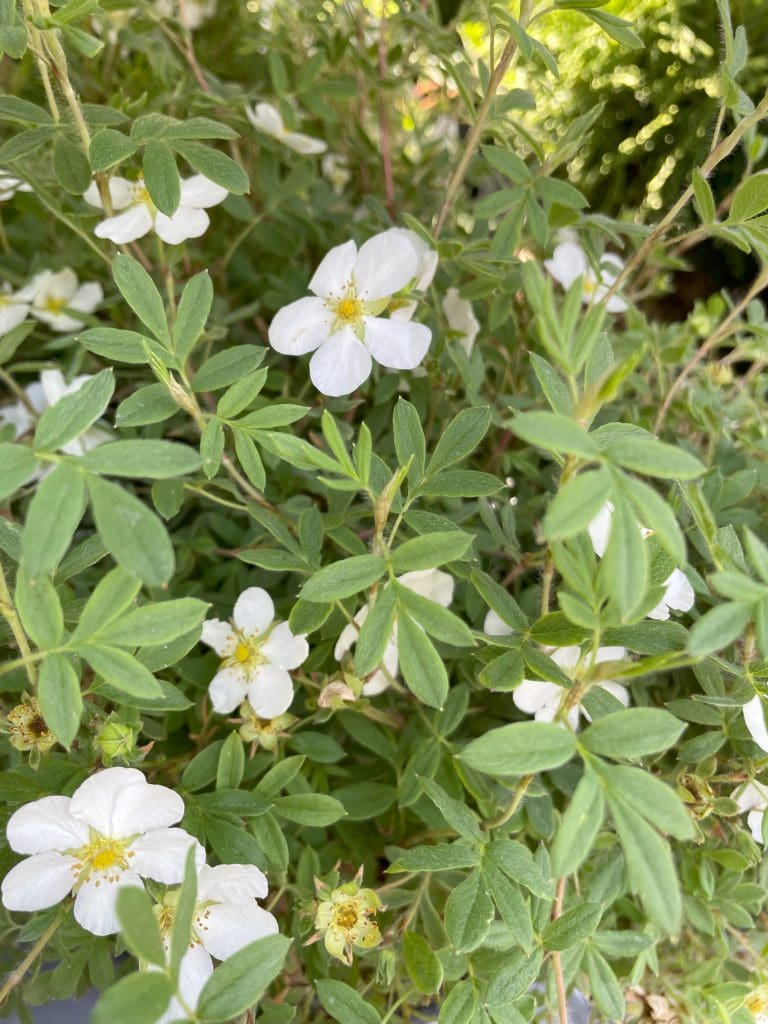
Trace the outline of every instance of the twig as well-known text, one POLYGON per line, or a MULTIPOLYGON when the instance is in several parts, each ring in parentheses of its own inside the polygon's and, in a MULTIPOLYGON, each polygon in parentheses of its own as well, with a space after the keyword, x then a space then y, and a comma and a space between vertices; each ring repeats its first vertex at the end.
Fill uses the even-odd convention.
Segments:
POLYGON ((32 661, 32 651, 22 624, 15 607, 1 563, 0 564, 0 612, 8 622, 15 641, 24 661, 24 667, 31 686, 35 687, 37 683, 37 677, 36 670, 32 661))
POLYGON ((387 97, 383 87, 387 71, 386 5, 383 5, 379 28, 378 49, 378 67, 379 87, 378 92, 379 134, 385 191, 385 205, 389 214, 393 221, 397 219, 392 162, 390 131, 387 104, 387 97))
POLYGON ((10 994, 21 982, 25 975, 57 930, 62 922, 68 909, 68 903, 60 911, 42 934, 24 959, 15 970, 11 972, 0 990, 0 1008, 4 1004, 10 994))
POLYGON ((519 780, 510 803, 503 813, 496 818, 486 823, 484 827, 489 831, 499 827, 507 822, 515 813, 519 807, 534 777, 533 773, 522 776, 519 780))
MULTIPOLYGON (((552 953, 553 961, 553 966, 558 999, 558 1008, 559 1024, 568 1024, 568 1014, 566 993, 563 974, 561 954, 558 950, 552 953)), ((562 877, 558 882, 552 916, 553 922, 561 916, 566 882, 566 878, 562 877)))

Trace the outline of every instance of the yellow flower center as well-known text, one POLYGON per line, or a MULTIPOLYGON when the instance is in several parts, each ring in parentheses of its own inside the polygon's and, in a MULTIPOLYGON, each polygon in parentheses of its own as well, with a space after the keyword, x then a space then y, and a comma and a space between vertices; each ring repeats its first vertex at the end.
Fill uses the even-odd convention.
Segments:
POLYGON ((147 188, 143 182, 138 182, 134 190, 134 199, 136 203, 142 203, 152 206, 152 201, 147 188))
POLYGON ((597 287, 597 282, 589 277, 585 277, 583 280, 582 290, 584 295, 591 298, 595 294, 597 287))
POLYGON ((60 314, 67 306, 67 300, 64 298, 51 295, 44 300, 44 308, 49 312, 55 315, 60 314))
POLYGON ((118 880, 120 872, 126 870, 129 865, 129 858, 133 858, 134 852, 127 849, 132 839, 117 839, 103 836, 92 830, 90 841, 84 846, 71 852, 77 857, 78 862, 73 867, 73 872, 80 878, 86 878, 94 872, 102 873, 102 880, 112 882, 118 880), (117 868, 116 872, 111 873, 111 869, 117 868))
POLYGON ((344 904, 336 909, 334 916, 334 922, 335 926, 344 931, 348 932, 355 928, 358 922, 358 913, 356 907, 350 904, 344 904))
POLYGON ((236 647, 234 656, 236 661, 241 664, 245 664, 249 662, 253 656, 254 652, 250 645, 244 642, 240 642, 236 647))
POLYGON ((352 324, 358 321, 362 317, 363 305, 359 299, 353 296, 349 296, 339 301, 336 305, 335 311, 337 316, 346 323, 352 324))

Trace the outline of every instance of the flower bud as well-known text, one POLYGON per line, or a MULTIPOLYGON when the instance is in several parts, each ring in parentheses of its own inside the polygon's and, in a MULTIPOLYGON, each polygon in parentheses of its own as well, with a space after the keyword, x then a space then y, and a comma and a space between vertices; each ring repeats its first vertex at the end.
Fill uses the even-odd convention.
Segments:
POLYGON ((352 688, 345 682, 340 679, 336 679, 324 686, 318 697, 318 706, 322 708, 330 708, 336 710, 342 709, 345 702, 356 702, 357 696, 352 688))
POLYGON ((101 728, 96 736, 96 743, 100 750, 105 764, 116 758, 128 760, 134 749, 137 735, 136 727, 115 721, 107 721, 101 728))

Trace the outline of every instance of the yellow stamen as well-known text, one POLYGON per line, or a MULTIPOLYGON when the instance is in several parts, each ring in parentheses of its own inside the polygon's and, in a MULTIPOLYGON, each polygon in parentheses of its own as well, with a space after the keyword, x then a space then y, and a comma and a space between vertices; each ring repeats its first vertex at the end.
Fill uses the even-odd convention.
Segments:
POLYGON ((250 645, 244 642, 242 642, 237 645, 235 652, 235 658, 238 663, 243 664, 247 663, 252 657, 254 653, 250 645))
POLYGON ((345 323, 352 324, 359 322, 363 314, 363 304, 356 296, 347 296, 336 303, 334 309, 336 316, 345 323))
POLYGON ((67 307, 67 300, 61 297, 50 296, 45 299, 44 308, 49 312, 55 315, 59 314, 67 307))

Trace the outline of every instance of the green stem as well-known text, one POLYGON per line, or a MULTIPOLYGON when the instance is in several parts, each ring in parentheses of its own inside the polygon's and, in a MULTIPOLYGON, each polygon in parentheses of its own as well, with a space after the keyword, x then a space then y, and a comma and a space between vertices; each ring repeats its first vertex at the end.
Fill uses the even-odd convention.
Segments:
POLYGON ((17 646, 21 654, 25 670, 31 686, 35 687, 37 683, 37 676, 32 660, 33 656, 29 642, 17 612, 9 589, 4 571, 0 562, 0 612, 5 617, 9 624, 17 646))
POLYGON ((521 777, 517 785, 510 803, 503 813, 497 817, 486 823, 484 827, 489 831, 500 827, 510 820, 518 809, 534 777, 532 772, 521 777))
POLYGON ((57 915, 41 935, 27 955, 17 968, 11 972, 0 990, 0 1007, 2 1007, 10 994, 21 982, 27 972, 44 949, 63 921, 69 907, 66 903, 57 915))

